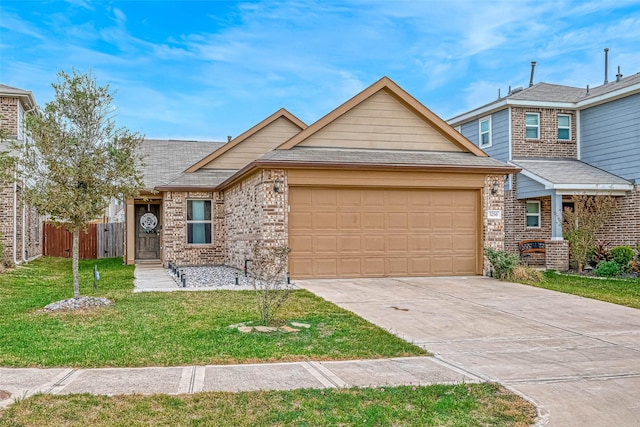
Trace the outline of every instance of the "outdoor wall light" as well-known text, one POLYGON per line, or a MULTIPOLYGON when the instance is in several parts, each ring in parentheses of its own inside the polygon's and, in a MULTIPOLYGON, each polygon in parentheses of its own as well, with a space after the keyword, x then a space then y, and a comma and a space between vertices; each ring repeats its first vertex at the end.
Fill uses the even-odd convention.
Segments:
POLYGON ((278 178, 274 181, 274 192, 276 193, 280 193, 282 190, 282 186, 283 182, 282 179, 278 178))
POLYGON ((493 195, 497 194, 497 193, 499 189, 499 185, 497 181, 493 183, 491 190, 491 194, 493 195))

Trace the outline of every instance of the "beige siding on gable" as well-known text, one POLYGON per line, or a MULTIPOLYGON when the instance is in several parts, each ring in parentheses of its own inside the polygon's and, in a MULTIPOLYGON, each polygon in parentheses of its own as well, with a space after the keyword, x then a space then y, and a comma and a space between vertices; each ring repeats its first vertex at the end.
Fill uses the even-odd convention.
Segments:
POLYGON ((296 134, 300 132, 301 129, 286 118, 280 117, 272 123, 213 160, 203 167, 205 169, 240 169, 267 152, 272 150, 296 134))
POLYGON ((375 149, 423 150, 434 151, 454 151, 458 152, 462 150, 385 91, 381 90, 332 122, 328 125, 300 143, 299 146, 333 147, 375 149))

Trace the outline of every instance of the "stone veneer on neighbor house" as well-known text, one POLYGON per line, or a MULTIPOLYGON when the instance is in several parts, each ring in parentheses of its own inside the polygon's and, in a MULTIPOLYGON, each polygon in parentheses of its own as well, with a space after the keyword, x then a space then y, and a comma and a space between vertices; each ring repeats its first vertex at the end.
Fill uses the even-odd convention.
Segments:
POLYGON ((224 200, 222 194, 215 192, 193 191, 188 192, 168 191, 163 194, 162 243, 163 258, 165 262, 172 262, 179 266, 198 265, 219 265, 224 264, 224 258, 223 251, 225 238, 224 233, 224 200), (186 220, 187 216, 187 200, 202 199, 212 201, 212 243, 205 245, 200 244, 196 245, 187 243, 187 238, 186 234, 187 228, 186 220))
POLYGON ((518 107, 512 107, 511 111, 512 119, 512 158, 519 158, 527 157, 534 158, 577 158, 576 126, 575 119, 575 112, 571 110, 544 108, 518 107), (540 118, 539 139, 526 139, 525 113, 540 113, 540 118), (571 116, 570 140, 558 140, 557 118, 558 114, 565 114, 571 116))
POLYGON ((243 269, 245 260, 252 258, 253 243, 260 242, 272 247, 288 245, 288 191, 286 170, 260 170, 237 183, 224 191, 225 198, 224 211, 225 237, 225 264, 237 268, 243 269), (277 179, 280 188, 277 193, 274 188, 277 179))

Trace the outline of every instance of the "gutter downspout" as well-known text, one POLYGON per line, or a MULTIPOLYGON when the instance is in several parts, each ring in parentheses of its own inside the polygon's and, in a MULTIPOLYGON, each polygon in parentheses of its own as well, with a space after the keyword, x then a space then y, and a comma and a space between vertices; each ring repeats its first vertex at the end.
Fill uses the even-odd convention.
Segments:
POLYGON ((23 200, 22 202, 22 256, 23 262, 27 262, 28 260, 28 252, 26 246, 26 213, 25 204, 23 200))
POLYGON ((17 264, 17 174, 18 173, 14 172, 14 176, 13 191, 14 195, 13 202, 13 243, 13 260, 14 264, 17 264))

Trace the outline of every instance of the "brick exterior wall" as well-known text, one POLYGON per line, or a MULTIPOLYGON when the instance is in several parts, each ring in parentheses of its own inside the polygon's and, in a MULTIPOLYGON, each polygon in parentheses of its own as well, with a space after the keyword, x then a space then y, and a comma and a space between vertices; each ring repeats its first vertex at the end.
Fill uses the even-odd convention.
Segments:
MULTIPOLYGON (((4 258, 13 261, 14 253, 14 240, 15 242, 15 256, 18 263, 42 255, 41 237, 42 219, 32 207, 27 207, 23 217, 23 205, 20 194, 20 185, 18 185, 17 205, 14 212, 14 185, 10 184, 0 188, 0 226, 1 240, 4 246, 4 258), (15 227, 16 232, 14 237, 14 214, 16 218, 15 227), (23 242, 23 222, 25 222, 24 231, 24 245, 23 242)), ((0 97, 0 128, 7 130, 12 137, 18 136, 19 116, 19 98, 11 97, 0 97)))
POLYGON ((262 242, 269 246, 283 246, 288 244, 288 197, 287 176, 285 170, 260 170, 225 191, 224 217, 225 231, 225 264, 240 269, 244 268, 244 260, 252 258, 252 250, 255 243, 262 242), (273 189, 276 179, 281 180, 280 190, 277 194, 273 189))
POLYGON ((640 185, 635 185, 633 191, 623 197, 617 197, 617 209, 615 214, 610 218, 597 235, 597 237, 610 242, 612 246, 625 245, 634 247, 640 243, 640 185))
POLYGON ((512 107, 512 158, 530 157, 551 158, 577 158, 576 128, 575 117, 575 113, 573 110, 542 108, 518 107, 512 107), (539 140, 526 139, 525 113, 539 113, 540 117, 539 140), (567 141, 557 139, 557 118, 558 114, 566 114, 571 116, 571 139, 567 141))
MULTIPOLYGON (((505 246, 505 218, 504 189, 504 180, 503 175, 486 175, 483 192, 483 233, 484 237, 483 248, 489 247, 496 250, 504 250, 505 246), (488 219, 488 210, 499 211, 503 214, 500 219, 488 219), (494 183, 498 183, 498 190, 496 194, 492 194, 492 190, 494 183)), ((491 267, 486 257, 484 257, 483 272, 486 276, 491 269, 491 267)))
POLYGON ((224 230, 224 199, 222 193, 212 192, 170 192, 163 193, 162 214, 162 220, 161 251, 163 263, 172 262, 179 266, 214 265, 224 264, 224 258, 223 251, 225 239, 224 230), (205 245, 187 244, 187 201, 192 199, 212 200, 212 243, 205 245))
POLYGON ((559 271, 565 271, 569 269, 569 242, 565 240, 546 240, 545 243, 546 252, 545 267, 548 269, 553 269, 559 271))
POLYGON ((17 137, 18 121, 18 108, 19 98, 9 97, 0 97, 0 128, 5 129, 9 132, 10 136, 17 137))

